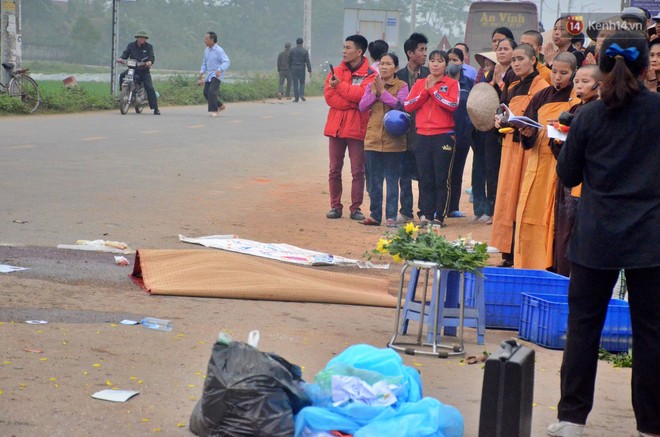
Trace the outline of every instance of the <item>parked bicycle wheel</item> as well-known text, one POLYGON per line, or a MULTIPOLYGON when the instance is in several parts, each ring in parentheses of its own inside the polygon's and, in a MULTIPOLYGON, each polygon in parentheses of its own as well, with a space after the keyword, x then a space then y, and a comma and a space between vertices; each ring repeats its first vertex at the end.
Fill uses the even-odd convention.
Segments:
POLYGON ((41 103, 38 85, 31 77, 21 74, 12 78, 9 84, 9 92, 10 96, 20 99, 25 107, 30 113, 35 112, 41 103))

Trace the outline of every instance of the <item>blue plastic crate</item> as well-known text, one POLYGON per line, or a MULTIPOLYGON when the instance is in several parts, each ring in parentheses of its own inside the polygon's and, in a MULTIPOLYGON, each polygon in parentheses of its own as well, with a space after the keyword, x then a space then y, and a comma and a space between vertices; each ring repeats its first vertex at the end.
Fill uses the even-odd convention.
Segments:
MULTIPOLYGON (((568 297, 561 295, 538 294, 532 293, 523 293, 520 320, 519 337, 550 349, 564 349, 566 340, 568 312, 568 297)), ((601 347, 611 352, 621 352, 628 351, 632 344, 632 330, 628 302, 617 299, 611 299, 601 338, 601 347)))
MULTIPOLYGON (((520 309, 522 302, 522 293, 534 293, 567 295, 569 279, 563 276, 542 270, 521 269, 490 267, 485 267, 483 271, 485 276, 484 287, 486 310, 486 327, 490 328, 518 330, 520 321, 520 309)), ((466 299, 470 297, 474 276, 466 274, 466 299)))

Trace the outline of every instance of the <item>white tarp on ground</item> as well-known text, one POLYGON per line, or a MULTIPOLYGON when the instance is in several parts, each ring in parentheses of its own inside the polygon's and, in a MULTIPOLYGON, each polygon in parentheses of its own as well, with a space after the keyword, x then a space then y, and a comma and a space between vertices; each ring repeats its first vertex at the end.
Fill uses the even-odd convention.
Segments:
POLYGON ((194 238, 190 238, 183 235, 179 235, 180 241, 194 244, 198 244, 203 246, 262 257, 297 264, 314 266, 325 265, 355 265, 359 261, 338 256, 309 250, 286 244, 276 243, 265 243, 237 238, 233 235, 217 235, 194 238))

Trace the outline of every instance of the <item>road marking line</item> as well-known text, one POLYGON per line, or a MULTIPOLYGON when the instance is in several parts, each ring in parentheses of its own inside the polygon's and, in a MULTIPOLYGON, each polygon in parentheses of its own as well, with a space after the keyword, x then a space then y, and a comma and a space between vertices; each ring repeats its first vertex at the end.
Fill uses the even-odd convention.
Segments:
POLYGON ((231 120, 229 121, 227 122, 229 123, 239 123, 243 120, 231 120))
POLYGON ((275 116, 270 115, 259 117, 262 119, 271 119, 275 118, 275 116))
POLYGON ((95 141, 107 139, 107 137, 99 136, 97 137, 89 137, 81 139, 84 141, 95 141))
POLYGON ((187 127, 192 129, 196 128, 203 128, 207 126, 203 124, 198 124, 200 125, 191 125, 187 127))
POLYGON ((8 150, 27 149, 33 148, 37 146, 33 144, 25 144, 23 145, 18 145, 3 147, 3 149, 8 150))

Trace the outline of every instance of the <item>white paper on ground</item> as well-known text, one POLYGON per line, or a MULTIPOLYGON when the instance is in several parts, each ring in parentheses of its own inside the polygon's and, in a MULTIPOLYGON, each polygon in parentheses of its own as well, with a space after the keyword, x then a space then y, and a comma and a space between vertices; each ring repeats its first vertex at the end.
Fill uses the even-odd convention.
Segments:
POLYGON ((549 124, 548 126, 547 124, 547 134, 548 138, 555 139, 562 141, 566 141, 567 137, 568 134, 561 131, 557 129, 553 126, 549 124))
POLYGON ((135 325, 140 324, 138 323, 140 322, 131 320, 125 319, 121 321, 120 324, 125 325, 135 325))
POLYGON ((95 399, 105 400, 113 402, 125 402, 132 397, 140 393, 141 392, 130 390, 118 390, 106 389, 97 392, 91 395, 95 399))
POLYGON ((8 265, 0 264, 0 273, 9 273, 17 271, 27 270, 29 268, 19 267, 8 265))
POLYGON ((135 252, 124 243, 106 241, 104 240, 79 240, 74 244, 58 244, 57 249, 68 249, 88 251, 96 251, 112 253, 127 254, 131 254, 135 252))
POLYGON ((190 238, 180 234, 179 237, 180 241, 218 249, 230 251, 282 261, 296 264, 320 266, 325 265, 353 265, 357 264, 357 260, 350 259, 319 252, 309 250, 286 244, 266 243, 236 238, 227 235, 190 238))

